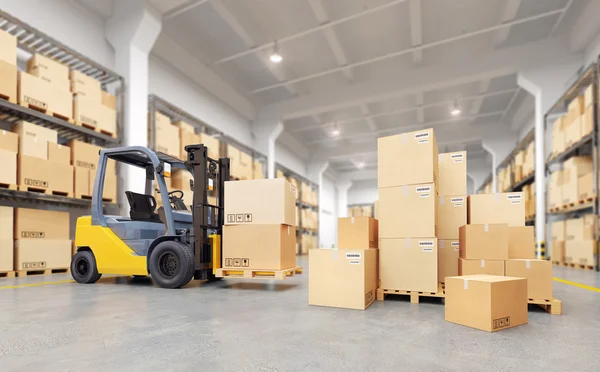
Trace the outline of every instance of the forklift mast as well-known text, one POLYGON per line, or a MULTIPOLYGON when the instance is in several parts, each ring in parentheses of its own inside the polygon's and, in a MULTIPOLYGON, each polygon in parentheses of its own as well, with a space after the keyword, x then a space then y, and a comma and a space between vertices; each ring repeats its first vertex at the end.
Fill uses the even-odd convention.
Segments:
POLYGON ((212 250, 209 240, 210 233, 221 235, 224 222, 224 183, 230 179, 230 162, 228 157, 217 160, 209 158, 207 154, 207 146, 201 145, 189 145, 185 147, 188 157, 185 165, 193 173, 193 203, 192 207, 193 229, 193 241, 195 261, 195 279, 206 280, 212 272, 212 250), (216 190, 217 196, 217 205, 208 205, 208 193, 209 187, 216 190))

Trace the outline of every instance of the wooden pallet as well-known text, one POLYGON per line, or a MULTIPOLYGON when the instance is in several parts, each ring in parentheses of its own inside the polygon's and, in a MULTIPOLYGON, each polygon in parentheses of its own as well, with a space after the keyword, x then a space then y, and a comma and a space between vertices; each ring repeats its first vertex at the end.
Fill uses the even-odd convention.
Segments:
POLYGON ((251 270, 229 269, 221 269, 223 268, 216 269, 216 277, 229 278, 259 279, 268 279, 283 280, 290 276, 294 276, 296 274, 300 274, 304 271, 302 267, 298 266, 293 268, 282 270, 251 270))
POLYGON ((16 274, 16 272, 14 271, 8 271, 6 272, 0 272, 0 278, 14 278, 16 274))
POLYGON ((413 291, 401 290, 378 288, 377 291, 377 300, 382 301, 384 300, 386 295, 405 295, 410 296, 410 302, 415 304, 419 304, 419 298, 424 297, 445 298, 445 285, 442 283, 438 283, 438 287, 437 292, 429 292, 413 291))
POLYGON ((40 193, 48 195, 52 195, 68 197, 73 198, 73 192, 67 192, 52 190, 41 188, 31 187, 22 185, 18 185, 18 189, 19 191, 30 192, 40 193))
POLYGON ((17 101, 16 97, 13 97, 6 94, 6 92, 0 92, 0 99, 5 100, 16 105, 17 101))
POLYGON ((558 266, 566 267, 567 266, 564 262, 558 261, 552 261, 552 264, 558 266))
POLYGON ((101 129, 96 126, 90 125, 86 123, 82 122, 78 120, 75 120, 74 123, 75 125, 83 127, 89 129, 98 133, 102 134, 115 138, 117 137, 115 133, 101 129))
POLYGON ((571 268, 574 268, 584 270, 594 271, 594 266, 592 265, 587 265, 571 263, 564 265, 571 268))
POLYGON ((594 200, 595 202, 595 198, 591 197, 587 198, 578 200, 578 204, 581 205, 593 202, 594 200))
POLYGON ((39 107, 29 103, 19 102, 19 105, 23 107, 29 108, 43 113, 49 116, 51 116, 68 122, 74 124, 74 122, 73 118, 68 117, 58 113, 55 113, 47 109, 48 108, 39 107))
POLYGON ((32 275, 43 275, 60 274, 69 273, 71 269, 67 268, 59 268, 57 269, 49 269, 27 270, 18 270, 17 273, 17 277, 20 277, 32 275))
POLYGON ((528 304, 534 304, 540 307, 550 314, 553 315, 562 315, 562 301, 557 299, 545 300, 528 299, 528 304))
POLYGON ((93 196, 79 193, 76 193, 75 196, 75 198, 80 199, 90 200, 93 198, 91 197, 93 196))
POLYGON ((0 183, 0 187, 1 189, 16 190, 18 189, 17 185, 13 184, 0 183))

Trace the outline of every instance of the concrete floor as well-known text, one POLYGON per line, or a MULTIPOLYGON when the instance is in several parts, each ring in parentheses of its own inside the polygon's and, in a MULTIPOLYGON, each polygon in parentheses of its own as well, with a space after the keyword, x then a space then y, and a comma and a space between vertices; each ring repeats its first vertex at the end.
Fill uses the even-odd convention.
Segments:
MULTIPOLYGON (((166 290, 153 286, 149 279, 104 278, 93 286, 66 282, 50 285, 9 288, 5 286, 71 279, 69 275, 0 279, 0 371, 9 371, 360 371, 600 371, 600 293, 556 282, 554 286, 555 297, 563 301, 563 316, 552 316, 540 310, 530 309, 529 324, 492 334, 445 322, 443 305, 437 300, 412 306, 405 298, 374 303, 366 312, 310 306, 307 302, 308 276, 303 274, 282 282, 226 280, 216 283, 193 282, 183 290, 166 290)), ((555 267, 554 276, 600 288, 600 274, 555 267)), ((306 258, 299 263, 307 268, 306 258)))

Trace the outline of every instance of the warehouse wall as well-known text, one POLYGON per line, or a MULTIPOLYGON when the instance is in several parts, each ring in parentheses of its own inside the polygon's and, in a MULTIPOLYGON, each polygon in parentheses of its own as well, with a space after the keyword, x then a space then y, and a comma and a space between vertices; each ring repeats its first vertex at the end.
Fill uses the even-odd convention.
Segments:
POLYGON ((319 245, 323 247, 330 247, 337 244, 337 191, 335 187, 335 181, 329 177, 323 176, 323 186, 321 192, 321 196, 319 228, 319 245))
POLYGON ((372 203, 378 199, 378 191, 376 183, 376 180, 363 180, 359 181, 354 181, 348 193, 348 204, 363 204, 372 203))
POLYGON ((275 149, 275 156, 276 162, 291 170, 292 171, 297 173, 303 177, 308 178, 307 166, 306 162, 302 158, 295 154, 284 145, 277 143, 275 149))

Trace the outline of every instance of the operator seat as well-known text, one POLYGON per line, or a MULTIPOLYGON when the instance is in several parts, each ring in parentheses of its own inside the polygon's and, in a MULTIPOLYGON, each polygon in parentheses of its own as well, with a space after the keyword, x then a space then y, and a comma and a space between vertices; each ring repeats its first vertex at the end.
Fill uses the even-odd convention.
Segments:
POLYGON ((136 221, 161 222, 159 215, 155 212, 156 206, 156 201, 154 197, 150 195, 142 194, 135 193, 130 191, 125 191, 130 208, 130 217, 132 221, 136 221))

